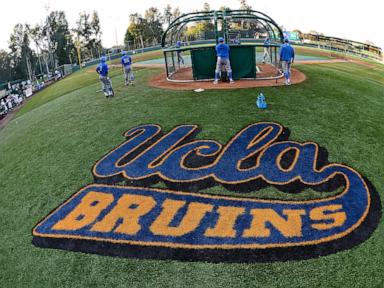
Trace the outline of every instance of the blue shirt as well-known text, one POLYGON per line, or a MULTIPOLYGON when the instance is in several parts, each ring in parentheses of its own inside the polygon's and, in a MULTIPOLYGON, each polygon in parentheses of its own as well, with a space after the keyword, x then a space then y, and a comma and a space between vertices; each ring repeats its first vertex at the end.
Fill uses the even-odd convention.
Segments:
POLYGON ((217 57, 223 58, 224 59, 228 59, 229 57, 229 53, 230 49, 229 45, 222 43, 220 43, 216 45, 216 51, 217 57))
POLYGON ((128 55, 124 55, 121 59, 121 64, 125 67, 130 66, 132 63, 132 58, 128 55))
POLYGON ((268 38, 264 40, 264 47, 267 47, 267 49, 270 45, 270 39, 268 38))
POLYGON ((285 43, 281 46, 280 51, 280 61, 287 61, 291 62, 294 60, 295 54, 294 49, 289 43, 285 43))
POLYGON ((97 66, 96 71, 97 73, 102 76, 108 76, 108 65, 105 63, 101 63, 97 66))

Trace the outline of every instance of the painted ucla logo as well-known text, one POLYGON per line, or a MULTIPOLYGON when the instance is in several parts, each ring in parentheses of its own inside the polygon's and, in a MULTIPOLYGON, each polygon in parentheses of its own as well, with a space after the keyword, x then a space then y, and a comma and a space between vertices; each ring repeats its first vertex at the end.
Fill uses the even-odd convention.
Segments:
POLYGON ((131 129, 124 134, 126 140, 99 160, 92 169, 95 183, 83 188, 45 218, 33 230, 33 242, 36 246, 63 249, 123 257, 137 257, 141 258, 245 262, 302 259, 326 255, 358 245, 369 237, 379 222, 381 208, 372 185, 355 170, 347 165, 327 162, 327 151, 314 142, 301 143, 288 140, 288 130, 278 123, 262 122, 249 125, 232 137, 225 145, 213 140, 197 140, 198 127, 194 125, 180 125, 165 134, 159 125, 144 125, 131 129), (249 192, 261 190, 270 185, 287 194, 286 200, 249 197, 249 192), (322 192, 320 197, 309 200, 298 200, 296 196, 306 189, 322 192), (212 195, 201 190, 216 186, 227 193, 212 195), (168 188, 156 188, 152 186, 159 182, 165 184, 168 188))

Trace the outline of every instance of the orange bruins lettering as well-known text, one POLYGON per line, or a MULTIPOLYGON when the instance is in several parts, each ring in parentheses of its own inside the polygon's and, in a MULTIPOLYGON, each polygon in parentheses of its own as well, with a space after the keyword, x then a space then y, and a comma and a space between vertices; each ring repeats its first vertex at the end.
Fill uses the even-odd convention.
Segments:
MULTIPOLYGON (((206 228, 203 234, 207 237, 235 237, 237 232, 234 227, 240 215, 248 217, 250 221, 250 226, 239 233, 244 237, 270 237, 270 229, 267 224, 269 224, 286 238, 302 236, 302 219, 307 213, 302 209, 284 209, 281 214, 271 209, 253 209, 245 214, 245 207, 217 206, 202 203, 181 201, 166 199, 161 206, 161 213, 153 221, 149 228, 152 233, 157 235, 177 237, 190 233, 198 228, 203 218, 208 214, 217 214, 217 219, 212 227, 206 228), (187 208, 180 222, 177 226, 170 225, 176 215, 183 207, 187 208)), ((96 220, 113 200, 112 194, 107 196, 103 193, 95 192, 89 192, 82 200, 66 217, 53 226, 54 230, 77 230, 89 226, 89 231, 100 232, 112 232, 132 235, 137 233, 141 230, 140 219, 153 210, 157 204, 153 197, 124 194, 101 220, 96 220)), ((314 208, 309 211, 312 228, 325 230, 340 226, 346 221, 346 215, 341 206, 322 206, 314 208)))

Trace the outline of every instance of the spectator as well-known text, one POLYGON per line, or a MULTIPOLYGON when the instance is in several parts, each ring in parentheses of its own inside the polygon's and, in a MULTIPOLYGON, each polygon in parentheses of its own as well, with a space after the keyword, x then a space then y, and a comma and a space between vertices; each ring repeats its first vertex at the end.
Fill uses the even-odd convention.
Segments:
POLYGON ((8 108, 4 100, 4 99, 5 98, 1 99, 0 105, 1 111, 4 111, 5 115, 8 111, 8 108))
POLYGON ((13 108, 12 101, 10 96, 7 96, 6 101, 6 105, 8 106, 8 110, 12 110, 13 108))
POLYGON ((60 71, 59 70, 55 70, 54 75, 55 73, 55 79, 56 81, 61 79, 62 76, 60 71))

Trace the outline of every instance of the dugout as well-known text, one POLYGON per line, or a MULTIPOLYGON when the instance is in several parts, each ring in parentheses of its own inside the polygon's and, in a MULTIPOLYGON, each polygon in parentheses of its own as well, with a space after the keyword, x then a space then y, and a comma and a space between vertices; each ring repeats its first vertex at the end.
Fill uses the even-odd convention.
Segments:
POLYGON ((223 37, 226 43, 230 45, 230 58, 234 79, 275 79, 283 76, 279 70, 278 51, 283 39, 283 32, 274 20, 264 13, 252 10, 224 10, 222 11, 206 11, 184 14, 173 21, 162 35, 162 45, 165 62, 167 80, 178 82, 207 81, 213 80, 216 63, 216 57, 215 46, 219 37, 223 37), (264 41, 267 37, 271 40, 267 59, 263 59, 264 49, 264 41), (181 41, 184 45, 177 47, 177 41, 181 41), (179 55, 183 57, 184 63, 179 59, 179 55))

